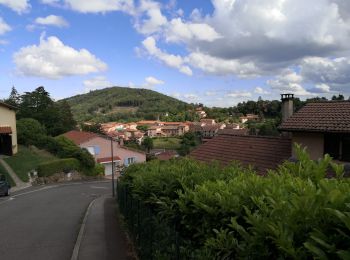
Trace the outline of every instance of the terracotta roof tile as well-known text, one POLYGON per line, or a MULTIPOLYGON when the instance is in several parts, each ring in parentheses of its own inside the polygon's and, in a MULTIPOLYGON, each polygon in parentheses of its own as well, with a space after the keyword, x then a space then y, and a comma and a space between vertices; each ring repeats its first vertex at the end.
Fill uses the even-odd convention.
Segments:
POLYGON ((238 161, 245 165, 250 165, 255 166, 258 172, 265 173, 267 169, 274 169, 281 163, 291 157, 291 141, 289 138, 267 137, 262 137, 243 135, 227 135, 223 134, 217 136, 203 144, 190 153, 190 157, 205 162, 217 161, 223 165, 226 165, 233 161, 238 161))
POLYGON ((294 131, 321 132, 329 132, 350 133, 350 101, 329 101, 327 102, 322 102, 308 103, 296 113, 289 118, 284 122, 283 122, 279 128, 280 130, 293 132, 294 131))
POLYGON ((81 131, 73 130, 62 135, 64 136, 72 141, 77 145, 79 145, 90 140, 91 139, 99 136, 99 135, 94 133, 81 131))

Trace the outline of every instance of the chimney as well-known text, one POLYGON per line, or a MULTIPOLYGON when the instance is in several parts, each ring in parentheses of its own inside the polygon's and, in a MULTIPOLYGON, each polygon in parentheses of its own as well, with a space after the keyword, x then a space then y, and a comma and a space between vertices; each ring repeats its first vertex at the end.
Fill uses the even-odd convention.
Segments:
POLYGON ((294 95, 295 94, 281 94, 282 106, 282 122, 286 121, 290 116, 292 116, 294 109, 293 103, 294 95))

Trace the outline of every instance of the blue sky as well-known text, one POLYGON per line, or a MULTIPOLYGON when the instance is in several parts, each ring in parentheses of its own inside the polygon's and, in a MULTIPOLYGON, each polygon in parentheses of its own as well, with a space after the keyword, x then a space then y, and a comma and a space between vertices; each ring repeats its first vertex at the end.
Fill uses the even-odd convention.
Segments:
POLYGON ((42 84, 54 98, 58 99, 114 85, 120 86, 149 88, 189 102, 201 102, 209 106, 231 106, 241 101, 251 99, 255 100, 260 96, 266 99, 279 98, 280 93, 290 92, 303 99, 315 96, 330 96, 340 93, 350 96, 350 2, 346 0, 193 0, 162 1, 145 0, 0 0, 0 98, 7 97, 13 85, 21 92, 31 91, 42 84))

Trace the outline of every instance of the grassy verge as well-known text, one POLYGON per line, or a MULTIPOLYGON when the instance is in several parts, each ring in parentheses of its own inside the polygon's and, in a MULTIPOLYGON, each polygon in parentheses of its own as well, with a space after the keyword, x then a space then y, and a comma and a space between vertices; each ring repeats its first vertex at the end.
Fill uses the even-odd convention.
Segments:
POLYGON ((22 146, 20 146, 17 154, 11 157, 5 159, 5 160, 11 167, 16 173, 21 180, 26 182, 29 180, 28 177, 28 172, 36 168, 39 164, 57 159, 56 157, 45 151, 41 150, 38 149, 34 147, 30 148, 22 146))
POLYGON ((0 174, 1 174, 5 175, 7 179, 13 188, 14 185, 15 187, 15 183, 11 177, 7 172, 4 167, 0 164, 0 174))
POLYGON ((155 138, 153 139, 154 149, 163 149, 176 150, 180 148, 181 144, 180 145, 181 140, 180 138, 174 137, 166 137, 162 138, 155 138))

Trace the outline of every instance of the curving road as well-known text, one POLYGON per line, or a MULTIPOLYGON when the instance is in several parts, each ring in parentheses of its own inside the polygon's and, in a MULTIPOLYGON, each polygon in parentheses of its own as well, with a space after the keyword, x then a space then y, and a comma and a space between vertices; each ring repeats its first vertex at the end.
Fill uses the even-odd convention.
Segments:
POLYGON ((114 200, 110 198, 111 186, 109 182, 84 182, 46 186, 30 189, 14 194, 9 197, 0 197, 0 259, 17 260, 17 259, 36 260, 46 259, 57 260, 71 259, 81 225, 89 204, 95 200, 90 212, 79 255, 79 259, 93 259, 98 256, 102 259, 120 259, 126 257, 120 252, 112 252, 119 247, 110 243, 119 239, 112 236, 118 230, 112 230, 115 226, 115 210, 110 208, 115 206, 114 200))

